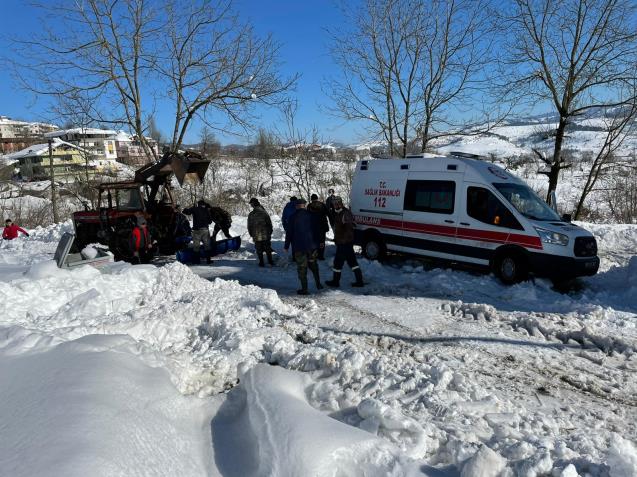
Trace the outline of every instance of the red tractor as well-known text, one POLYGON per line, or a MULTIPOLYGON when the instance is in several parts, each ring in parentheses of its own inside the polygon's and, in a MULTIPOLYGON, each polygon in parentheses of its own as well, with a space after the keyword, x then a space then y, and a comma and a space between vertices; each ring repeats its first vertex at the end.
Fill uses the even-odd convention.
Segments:
POLYGON ((101 243, 109 246, 116 259, 131 260, 131 253, 129 243, 136 216, 140 214, 145 217, 153 240, 157 242, 158 251, 163 254, 171 254, 175 252, 174 232, 175 222, 175 205, 172 194, 170 182, 173 172, 181 186, 184 182, 201 183, 211 161, 197 153, 188 151, 184 153, 167 153, 158 161, 145 165, 136 171, 133 181, 100 183, 97 209, 72 213, 76 236, 75 245, 80 249, 91 243, 101 243))

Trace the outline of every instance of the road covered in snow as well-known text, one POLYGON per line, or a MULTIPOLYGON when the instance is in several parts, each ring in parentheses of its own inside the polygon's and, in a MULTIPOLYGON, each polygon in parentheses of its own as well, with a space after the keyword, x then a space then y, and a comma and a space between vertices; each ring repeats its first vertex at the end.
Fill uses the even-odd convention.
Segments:
MULTIPOLYGON (((549 281, 540 280, 504 287, 492 275, 440 268, 408 258, 392 259, 385 265, 361 260, 367 286, 361 290, 348 287, 353 278, 344 272, 342 288, 298 298, 295 267, 283 255, 275 268, 258 269, 249 240, 243 250, 216 259, 213 267, 191 267, 158 259, 157 266, 117 263, 105 269, 58 270, 50 259, 61 234, 70 224, 32 231, 31 237, 0 244, 0 466, 7 475, 116 475, 331 476, 335 475, 590 476, 628 477, 637 473, 637 226, 584 224, 598 237, 602 266, 599 275, 581 280, 569 290, 555 291, 549 281)), ((245 237, 245 218, 235 217, 232 229, 245 237)), ((326 280, 333 251, 329 249, 320 271, 326 280)))

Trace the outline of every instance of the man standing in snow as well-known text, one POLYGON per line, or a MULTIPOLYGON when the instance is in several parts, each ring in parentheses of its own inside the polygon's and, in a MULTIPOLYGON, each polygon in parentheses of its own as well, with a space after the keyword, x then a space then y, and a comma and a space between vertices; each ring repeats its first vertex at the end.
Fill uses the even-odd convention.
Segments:
POLYGON ((29 235, 25 230, 15 224, 13 224, 11 219, 7 219, 5 222, 5 227, 3 231, 2 238, 5 240, 12 240, 18 237, 19 232, 23 233, 27 238, 29 235))
POLYGON ((152 241, 147 226, 147 222, 143 215, 136 215, 135 224, 131 233, 130 246, 133 258, 132 263, 149 263, 152 258, 153 253, 152 250, 152 241))
POLYGON ((262 206, 257 198, 251 198, 249 203, 254 209, 248 214, 247 222, 248 234, 252 237, 255 244, 256 252, 259 259, 259 267, 264 267, 264 261, 263 254, 266 254, 269 265, 273 265, 271 242, 271 237, 273 228, 270 217, 262 206))
POLYGON ((289 202, 285 206, 282 213, 281 221, 285 232, 287 233, 287 228, 291 217, 295 214, 296 210, 297 196, 291 196, 289 202))
POLYGON ((193 264, 200 264, 200 246, 203 241, 206 256, 206 260, 209 265, 211 262, 210 245, 210 236, 209 225, 212 221, 210 210, 210 208, 202 198, 197 203, 197 205, 184 209, 183 213, 187 215, 193 215, 193 220, 192 235, 194 256, 193 254, 193 264))
POLYGON ((336 246, 336 254, 333 265, 333 279, 325 283, 331 287, 339 287, 342 269, 344 262, 346 261, 354 273, 356 281, 350 285, 354 287, 363 287, 364 284, 361 271, 356 259, 353 247, 354 243, 354 231, 355 225, 352 213, 349 209, 345 208, 340 197, 335 197, 333 202, 334 206, 334 219, 333 223, 334 239, 336 246))
POLYGON ((335 196, 335 192, 334 189, 329 189, 328 192, 328 196, 325 202, 325 204, 327 211, 327 216, 331 227, 333 228, 334 218, 335 213, 334 212, 334 201, 337 196, 335 196))
POLYGON ((179 205, 175 205, 174 225, 175 223, 173 234, 174 232, 175 242, 176 246, 180 249, 184 248, 190 239, 192 232, 189 221, 184 214, 183 214, 179 205))
MULTIPOLYGON (((316 214, 320 222, 321 226, 322 234, 320 238, 321 243, 325 243, 325 234, 329 231, 328 218, 328 210, 325 204, 319 200, 317 194, 311 194, 311 202, 307 205, 307 210, 314 214, 316 214)), ((318 249, 318 260, 325 260, 324 255, 325 247, 318 249)))
POLYGON ((306 202, 303 198, 296 201, 296 211, 290 219, 286 233, 284 250, 287 252, 291 244, 294 258, 297 265, 298 276, 301 284, 301 289, 297 290, 298 295, 308 295, 307 270, 309 267, 314 277, 317 290, 323 288, 320 282, 319 271, 317 260, 319 248, 324 247, 324 243, 320 242, 322 233, 320 222, 317 216, 309 212, 306 208, 306 202))

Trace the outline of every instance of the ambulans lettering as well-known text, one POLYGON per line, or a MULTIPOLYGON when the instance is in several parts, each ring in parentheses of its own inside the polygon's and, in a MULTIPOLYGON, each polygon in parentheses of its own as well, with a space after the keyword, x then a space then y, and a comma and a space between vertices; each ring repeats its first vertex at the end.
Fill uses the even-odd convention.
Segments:
POLYGON ((364 225, 380 225, 381 221, 380 222, 380 218, 359 215, 355 215, 354 218, 356 223, 364 225))

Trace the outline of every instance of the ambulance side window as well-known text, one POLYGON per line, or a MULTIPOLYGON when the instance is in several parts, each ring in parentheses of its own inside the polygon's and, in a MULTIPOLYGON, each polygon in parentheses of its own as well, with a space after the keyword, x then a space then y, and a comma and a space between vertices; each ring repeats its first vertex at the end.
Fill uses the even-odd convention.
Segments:
POLYGON ((407 180, 404 207, 405 210, 446 214, 451 214, 454 212, 455 190, 455 181, 439 181, 407 180))
POLYGON ((492 192, 484 188, 476 187, 468 187, 467 192, 467 214, 471 217, 484 223, 501 227, 523 230, 523 228, 513 215, 492 192))

